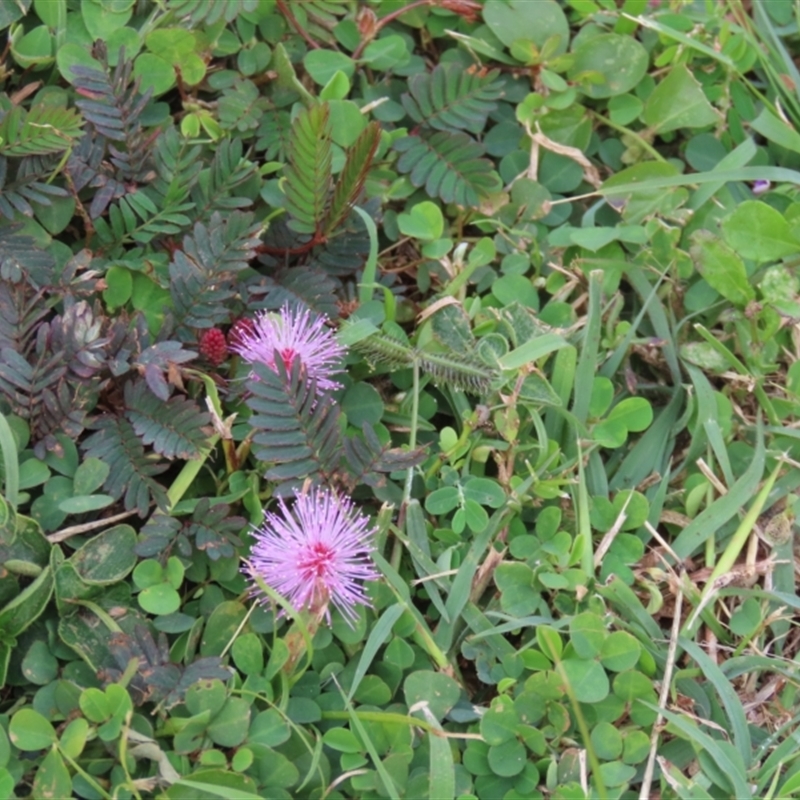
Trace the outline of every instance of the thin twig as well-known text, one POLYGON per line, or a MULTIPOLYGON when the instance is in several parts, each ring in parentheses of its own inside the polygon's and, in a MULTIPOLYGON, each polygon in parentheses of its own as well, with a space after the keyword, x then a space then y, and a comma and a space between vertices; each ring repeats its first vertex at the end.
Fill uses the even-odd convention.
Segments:
POLYGON ((124 512, 113 516, 83 524, 72 526, 50 534, 46 537, 49 542, 53 544, 63 541, 73 536, 102 528, 122 520, 137 513, 136 509, 124 512))
POLYGON ((651 736, 651 746, 638 800, 648 800, 653 777, 660 731, 660 726, 664 718, 662 712, 666 707, 669 694, 672 675, 677 655, 679 633, 681 626, 681 617, 683 594, 680 583, 676 581, 677 591, 673 615, 673 622, 663 680, 658 703, 659 711, 653 726, 651 736))

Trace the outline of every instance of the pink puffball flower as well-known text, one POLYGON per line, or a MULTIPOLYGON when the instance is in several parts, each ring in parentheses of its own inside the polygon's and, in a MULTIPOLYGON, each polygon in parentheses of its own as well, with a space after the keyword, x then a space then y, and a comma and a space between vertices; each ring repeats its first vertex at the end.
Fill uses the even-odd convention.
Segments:
MULTIPOLYGON (((368 517, 357 511, 350 500, 327 489, 312 488, 308 493, 298 495, 291 512, 279 497, 280 513, 265 512, 265 524, 253 532, 255 539, 250 558, 243 570, 252 580, 256 575, 299 610, 303 608, 330 620, 328 605, 332 603, 352 627, 357 618, 356 606, 360 605, 371 606, 363 587, 363 581, 375 580, 380 576, 370 559, 376 528, 370 527, 368 517)), ((255 583, 254 594, 262 593, 255 583)))
POLYGON ((295 359, 299 360, 309 379, 316 380, 318 393, 338 389, 342 385, 331 379, 333 375, 342 370, 338 364, 346 352, 346 348, 338 343, 332 331, 326 327, 324 315, 313 319, 309 310, 293 310, 286 303, 278 315, 263 311, 253 319, 252 330, 242 329, 229 347, 249 363, 263 363, 276 372, 275 353, 279 354, 287 370, 291 371, 295 359))

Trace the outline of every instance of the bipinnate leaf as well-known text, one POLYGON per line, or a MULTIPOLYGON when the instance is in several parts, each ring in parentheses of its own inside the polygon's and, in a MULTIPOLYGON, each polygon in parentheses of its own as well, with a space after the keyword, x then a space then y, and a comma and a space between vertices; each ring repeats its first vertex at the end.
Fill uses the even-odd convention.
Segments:
POLYGON ((167 458, 197 459, 208 440, 202 428, 210 424, 210 415, 204 411, 190 398, 173 396, 166 403, 152 393, 143 381, 127 383, 125 390, 126 416, 145 445, 152 445, 154 450, 167 458))
POLYGON ((477 135, 483 131, 489 114, 498 105, 495 101, 503 95, 502 85, 496 79, 500 71, 495 70, 483 75, 463 69, 457 64, 439 64, 429 73, 422 72, 414 75, 409 79, 409 92, 402 95, 401 101, 409 116, 417 123, 442 131, 465 130, 477 135))
POLYGON ((382 444, 371 425, 365 422, 362 426, 362 435, 347 435, 344 440, 344 464, 353 477, 353 486, 364 483, 375 488, 383 487, 387 482, 386 473, 409 469, 422 463, 427 455, 425 449, 405 450, 382 444))
POLYGON ((289 224, 296 233, 315 234, 324 219, 331 177, 331 137, 328 106, 324 104, 317 104, 299 114, 292 127, 289 145, 288 159, 289 163, 286 169, 286 207, 291 217, 289 224))
POLYGON ((107 463, 110 469, 109 475, 104 484, 104 491, 116 499, 123 498, 125 510, 136 509, 140 517, 146 517, 152 498, 161 509, 167 508, 166 491, 153 477, 167 470, 168 464, 160 461, 155 454, 147 454, 131 423, 125 418, 107 414, 100 417, 90 426, 95 432, 84 441, 84 452, 87 457, 95 457, 107 463))
POLYGON ((336 230, 349 215, 352 208, 356 203, 361 192, 380 140, 380 125, 373 121, 367 126, 347 153, 346 161, 334 190, 324 227, 326 236, 336 230))
POLYGON ((448 203, 452 202, 465 207, 477 207, 482 198, 500 186, 500 181, 490 161, 482 157, 484 148, 464 133, 442 131, 425 138, 415 135, 396 140, 393 146, 401 155, 397 163, 398 172, 408 174, 413 186, 424 187, 428 195, 438 197, 448 203))
POLYGON ((275 493, 285 493, 304 478, 330 475, 338 464, 341 447, 341 436, 338 406, 317 394, 315 381, 308 380, 299 358, 294 360, 291 371, 287 370, 280 355, 275 353, 276 371, 265 365, 257 363, 252 364, 253 376, 246 384, 250 395, 246 401, 253 412, 249 422, 256 431, 252 441, 258 447, 256 454, 259 459, 272 465, 266 472, 265 478, 280 483, 275 493))
POLYGON ((34 106, 27 112, 20 106, 14 106, 0 118, 0 155, 11 157, 40 156, 63 152, 81 135, 82 118, 75 110, 39 104, 34 106))

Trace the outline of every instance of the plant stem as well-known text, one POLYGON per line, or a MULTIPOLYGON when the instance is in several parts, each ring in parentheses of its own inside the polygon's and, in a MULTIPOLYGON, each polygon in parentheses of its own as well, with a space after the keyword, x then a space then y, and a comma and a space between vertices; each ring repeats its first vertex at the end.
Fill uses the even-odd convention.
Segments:
POLYGON ((638 133, 624 126, 618 124, 596 112, 591 112, 592 116, 597 120, 617 131, 631 137, 649 154, 656 160, 666 164, 666 159, 649 143, 638 133))

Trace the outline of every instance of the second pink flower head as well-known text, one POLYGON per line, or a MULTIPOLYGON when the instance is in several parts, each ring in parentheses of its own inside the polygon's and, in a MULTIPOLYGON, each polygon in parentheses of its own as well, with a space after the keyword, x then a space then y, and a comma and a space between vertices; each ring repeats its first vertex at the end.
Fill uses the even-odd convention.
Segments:
POLYGON ((237 337, 237 341, 230 348, 249 363, 262 363, 276 371, 275 358, 276 352, 282 360, 287 371, 291 371, 296 359, 302 364, 308 378, 316 381, 317 391, 321 393, 340 388, 340 384, 331 377, 341 370, 341 360, 346 353, 346 348, 338 343, 333 332, 325 325, 326 317, 317 315, 313 317, 308 309, 300 310, 292 309, 286 303, 277 315, 266 311, 259 313, 253 321, 252 331, 243 330, 237 337))

